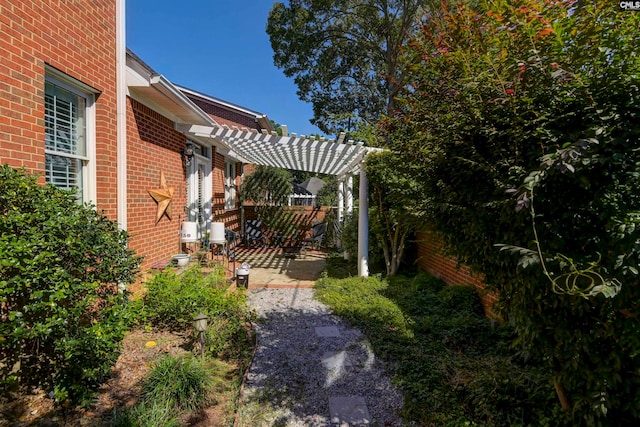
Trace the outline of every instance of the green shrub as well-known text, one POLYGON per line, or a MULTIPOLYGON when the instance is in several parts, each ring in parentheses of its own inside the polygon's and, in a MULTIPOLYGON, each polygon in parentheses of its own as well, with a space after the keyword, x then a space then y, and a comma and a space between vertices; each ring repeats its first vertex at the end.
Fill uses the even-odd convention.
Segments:
POLYGON ((444 286, 437 294, 438 297, 445 306, 450 309, 455 311, 459 311, 480 316, 484 315, 483 309, 475 289, 469 286, 457 285, 459 286, 444 286))
POLYGON ((39 387, 54 394, 56 401, 70 399, 75 401, 86 397, 108 373, 118 356, 120 344, 126 329, 128 311, 126 293, 119 293, 118 284, 132 283, 141 261, 127 247, 128 233, 118 230, 117 224, 88 205, 79 205, 73 193, 61 191, 51 186, 39 186, 35 177, 4 165, 0 167, 0 345, 0 383, 5 387, 39 387))
POLYGON ((249 326, 250 316, 248 313, 241 316, 225 316, 219 315, 211 318, 205 335, 205 345, 207 353, 211 356, 225 360, 244 360, 246 352, 251 352, 253 346, 252 339, 253 337, 251 328, 249 326))
POLYGON ((484 317, 478 296, 472 287, 446 286, 443 282, 424 273, 414 275, 401 274, 382 280, 376 277, 339 279, 324 278, 317 282, 316 291, 317 298, 329 305, 335 313, 345 317, 365 333, 376 355, 387 362, 395 383, 403 392, 405 405, 402 413, 407 421, 423 425, 452 426, 477 425, 488 426, 563 425, 564 419, 553 412, 553 388, 545 377, 540 361, 522 358, 511 349, 513 331, 506 325, 494 325, 484 317))
POLYGON ((192 410, 202 408, 207 401, 211 390, 212 379, 210 373, 200 360, 193 357, 180 357, 166 356, 155 363, 149 376, 143 384, 142 392, 143 400, 148 404, 164 406, 171 408, 192 410))
POLYGON ((171 270, 164 271, 154 276, 147 284, 147 291, 141 300, 136 303, 143 306, 138 308, 139 321, 149 323, 155 327, 173 330, 182 330, 191 327, 192 319, 201 311, 209 316, 246 317, 245 298, 243 294, 227 292, 222 272, 205 276, 198 267, 185 270, 181 275, 171 270))
POLYGON ((319 300, 331 306, 333 311, 359 327, 375 335, 376 332, 394 331, 393 335, 405 339, 411 338, 413 334, 401 310, 391 301, 379 293, 387 287, 387 282, 377 277, 356 277, 352 278, 342 279, 321 278, 316 284, 316 295, 319 300))
MULTIPOLYGON (((242 293, 228 292, 223 271, 221 270, 205 276, 197 266, 186 270, 181 274, 168 270, 157 274, 147 284, 147 291, 143 297, 134 304, 138 323, 151 327, 174 330, 185 330, 191 328, 194 316, 201 312, 208 316, 208 326, 205 336, 205 347, 208 355, 229 360, 244 360, 246 355, 252 348, 252 333, 248 325, 253 317, 246 304, 246 296, 242 293)), ((194 344, 198 337, 194 335, 194 344)))

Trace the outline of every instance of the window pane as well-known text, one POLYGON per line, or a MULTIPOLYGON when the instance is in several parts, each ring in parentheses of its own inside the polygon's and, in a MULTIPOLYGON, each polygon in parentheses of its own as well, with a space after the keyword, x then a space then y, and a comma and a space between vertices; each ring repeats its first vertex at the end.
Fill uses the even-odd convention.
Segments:
POLYGON ((58 188, 65 190, 71 190, 76 189, 78 198, 82 202, 82 160, 60 156, 47 154, 45 156, 45 174, 46 182, 52 184, 58 188))
POLYGON ((232 162, 226 161, 225 164, 225 209, 234 209, 236 206, 236 190, 235 186, 236 172, 236 164, 232 162))
POLYGON ((84 98, 50 82, 45 82, 45 148, 53 151, 84 156, 86 155, 86 123, 85 118, 86 106, 86 102, 84 98))

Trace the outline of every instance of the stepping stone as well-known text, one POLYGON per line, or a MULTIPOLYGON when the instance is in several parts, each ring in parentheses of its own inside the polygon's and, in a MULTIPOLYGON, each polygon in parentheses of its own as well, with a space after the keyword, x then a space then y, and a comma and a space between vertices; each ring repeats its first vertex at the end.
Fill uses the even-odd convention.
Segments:
POLYGON ((330 370, 341 369, 352 366, 351 362, 346 351, 341 351, 339 352, 329 352, 324 354, 322 358, 322 363, 326 369, 330 370))
POLYGON ((337 327, 335 326, 324 326, 322 327, 315 327, 315 331, 317 336, 320 337, 340 337, 341 335, 337 327))
POLYGON ((329 397, 329 404, 331 420, 331 423, 339 425, 343 425, 345 423, 350 426, 354 426, 371 424, 372 420, 365 402, 364 398, 360 396, 344 396, 340 397, 329 397))
POLYGON ((325 353, 321 362, 327 371, 325 381, 325 387, 330 387, 337 380, 341 377, 347 374, 347 367, 353 366, 352 365, 346 351, 341 351, 339 352, 333 352, 325 353))

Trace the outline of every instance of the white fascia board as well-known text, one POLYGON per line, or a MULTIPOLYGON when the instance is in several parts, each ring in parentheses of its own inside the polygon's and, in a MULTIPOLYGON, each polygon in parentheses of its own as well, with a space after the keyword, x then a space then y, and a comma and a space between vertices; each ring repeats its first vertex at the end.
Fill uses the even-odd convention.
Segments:
POLYGON ((132 64, 127 60, 126 69, 126 83, 127 87, 149 87, 150 85, 148 74, 141 73, 139 67, 132 66, 132 64))
POLYGON ((226 108, 245 115, 255 119, 262 129, 266 129, 269 134, 272 130, 271 122, 267 115, 255 111, 214 97, 182 86, 177 86, 178 89, 185 93, 187 93, 213 103, 217 104, 222 107, 226 108))
POLYGON ((202 119, 202 123, 197 123, 212 126, 216 126, 218 125, 208 114, 203 111, 166 78, 162 75, 156 75, 150 78, 150 85, 162 92, 168 98, 177 104, 183 106, 185 108, 190 110, 202 119))

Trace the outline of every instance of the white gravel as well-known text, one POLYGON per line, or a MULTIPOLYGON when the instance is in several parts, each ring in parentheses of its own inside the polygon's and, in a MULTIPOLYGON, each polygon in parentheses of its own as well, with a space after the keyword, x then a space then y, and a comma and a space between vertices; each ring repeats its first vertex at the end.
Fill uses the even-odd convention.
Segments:
POLYGON ((401 395, 392 385, 385 371, 382 361, 375 357, 368 342, 361 332, 330 312, 327 307, 314 299, 314 289, 266 289, 250 291, 248 298, 249 304, 257 313, 260 318, 256 325, 258 345, 253 363, 249 370, 241 400, 239 426, 345 426, 349 425, 402 426, 402 422, 398 415, 403 403, 401 395), (371 417, 371 423, 352 424, 332 422, 328 399, 338 397, 363 397, 371 417), (340 336, 319 336, 315 330, 319 327, 320 334, 337 330, 340 336))

